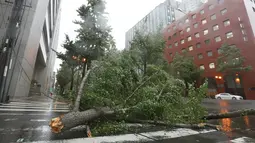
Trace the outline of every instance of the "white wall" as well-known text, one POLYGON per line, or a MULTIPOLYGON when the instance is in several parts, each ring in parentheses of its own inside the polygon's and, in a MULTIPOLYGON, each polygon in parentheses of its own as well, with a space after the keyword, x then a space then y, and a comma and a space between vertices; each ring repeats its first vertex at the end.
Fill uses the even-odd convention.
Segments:
POLYGON ((248 16, 249 16, 249 19, 251 24, 254 37, 255 37, 255 12, 253 10, 253 6, 255 9, 255 0, 244 0, 244 2, 248 16))

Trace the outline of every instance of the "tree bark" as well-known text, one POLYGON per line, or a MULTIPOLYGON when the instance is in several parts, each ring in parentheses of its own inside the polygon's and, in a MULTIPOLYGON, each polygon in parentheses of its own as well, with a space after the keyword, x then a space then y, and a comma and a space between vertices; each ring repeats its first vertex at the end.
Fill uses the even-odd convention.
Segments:
POLYGON ((87 63, 84 63, 83 66, 82 75, 82 79, 84 77, 87 69, 87 63))
POLYGON ((80 86, 78 92, 75 103, 73 111, 79 111, 80 103, 81 98, 84 86, 89 74, 90 73, 92 69, 91 69, 87 71, 85 76, 83 78, 80 86))
POLYGON ((73 88, 74 76, 74 65, 71 69, 71 80, 70 89, 72 92, 73 88))
POLYGON ((233 118, 245 116, 250 115, 255 115, 255 109, 248 109, 244 110, 240 110, 232 112, 223 113, 217 114, 211 114, 202 118, 205 120, 218 119, 229 118, 233 118))
POLYGON ((185 97, 188 97, 189 92, 187 91, 189 91, 189 87, 188 82, 185 81, 185 97))

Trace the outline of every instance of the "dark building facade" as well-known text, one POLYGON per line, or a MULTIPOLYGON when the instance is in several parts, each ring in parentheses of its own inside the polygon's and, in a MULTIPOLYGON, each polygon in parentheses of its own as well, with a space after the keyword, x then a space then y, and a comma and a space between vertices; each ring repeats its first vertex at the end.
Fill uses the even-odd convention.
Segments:
POLYGON ((185 16, 167 27, 164 32, 164 36, 167 42, 164 54, 170 64, 176 54, 185 52, 194 59, 194 63, 201 69, 204 70, 204 77, 208 78, 209 84, 208 94, 217 94, 215 93, 226 92, 233 93, 234 91, 248 99, 255 99, 255 71, 255 36, 254 38, 255 30, 255 0, 210 0, 198 9, 189 13, 185 16), (217 66, 216 63, 217 58, 220 54, 218 49, 225 43, 240 48, 242 55, 246 58, 245 65, 249 65, 253 67, 252 71, 235 74, 241 80, 237 84, 234 80, 230 80, 230 77, 216 71, 217 66))

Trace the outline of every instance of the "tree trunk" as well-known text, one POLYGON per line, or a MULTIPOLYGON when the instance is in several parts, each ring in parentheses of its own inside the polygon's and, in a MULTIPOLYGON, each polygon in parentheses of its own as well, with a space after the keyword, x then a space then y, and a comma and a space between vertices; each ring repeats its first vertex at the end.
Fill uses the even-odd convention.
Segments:
MULTIPOLYGON (((75 103, 73 111, 79 111, 80 103, 81 98, 84 86, 89 74, 91 70, 91 69, 87 71, 85 76, 83 78, 80 86, 78 92, 75 103)), ((85 69, 87 69, 86 67, 85 69)))
POLYGON ((185 81, 185 97, 188 97, 189 91, 189 87, 188 82, 185 81))
POLYGON ((82 79, 85 75, 85 73, 87 69, 87 63, 84 63, 83 66, 82 75, 82 79))
POLYGON ((98 109, 91 109, 81 112, 73 112, 63 115, 63 116, 52 119, 50 125, 52 132, 57 133, 63 132, 72 128, 77 127, 77 126, 86 124, 86 122, 94 120, 101 117, 102 116, 109 115, 113 115, 114 113, 115 112, 106 107, 98 109))
POLYGON ((71 79, 70 90, 72 91, 73 90, 74 76, 74 67, 72 67, 71 70, 71 79))
POLYGON ((203 117, 203 119, 207 120, 216 119, 231 118, 239 117, 244 116, 251 115, 255 115, 255 109, 247 109, 245 110, 240 110, 232 112, 223 113, 217 114, 211 114, 207 116, 203 117))

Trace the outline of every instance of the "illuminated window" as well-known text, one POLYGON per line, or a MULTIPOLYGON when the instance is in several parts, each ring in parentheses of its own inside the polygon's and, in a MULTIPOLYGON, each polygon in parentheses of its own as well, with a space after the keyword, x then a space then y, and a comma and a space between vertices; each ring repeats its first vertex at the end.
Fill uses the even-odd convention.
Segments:
POLYGON ((201 9, 200 14, 204 14, 204 10, 202 10, 201 9))
POLYGON ((205 31, 204 29, 204 35, 207 35, 209 31, 208 30, 207 28, 205 31))
POLYGON ((248 41, 248 38, 245 36, 243 37, 244 41, 248 41))
POLYGON ((188 33, 190 31, 190 27, 189 26, 186 30, 188 33))
POLYGON ((204 65, 200 65, 199 69, 200 67, 200 70, 205 70, 205 69, 204 65))
POLYGON ((189 21, 188 17, 185 21, 185 23, 188 23, 189 21))
POLYGON ((221 38, 222 37, 219 36, 215 37, 215 41, 218 42, 222 41, 221 40, 221 38))
POLYGON ((246 31, 242 29, 241 31, 243 35, 246 35, 246 31))
POLYGON ((187 41, 191 41, 192 39, 190 35, 187 39, 189 40, 187 41))
POLYGON ((241 22, 240 27, 243 28, 244 28, 244 26, 241 22))
POLYGON ((195 37, 198 38, 200 37, 199 33, 195 33, 195 37))
POLYGON ((191 51, 193 50, 193 46, 189 46, 188 48, 190 52, 191 51))
POLYGON ((203 59, 203 57, 202 53, 201 53, 197 55, 198 57, 198 59, 203 59))
POLYGON ((221 14, 224 15, 227 11, 226 7, 225 9, 221 10, 221 14))
POLYGON ((230 25, 230 20, 226 20, 225 19, 224 24, 225 27, 230 25))
POLYGON ((208 51, 207 53, 208 57, 211 57, 213 55, 212 51, 208 51))
POLYGON ((207 22, 207 20, 205 19, 202 20, 202 25, 206 24, 207 22))
POLYGON ((214 63, 210 63, 209 66, 210 69, 214 69, 215 68, 215 64, 214 63))
POLYGON ((196 14, 192 15, 192 18, 195 19, 196 18, 196 14))
POLYGON ((216 15, 215 14, 211 16, 211 20, 215 20, 216 19, 216 15))
POLYGON ((177 47, 178 46, 178 42, 175 42, 175 46, 177 47))
POLYGON ((181 41, 181 44, 184 44, 185 42, 185 40, 183 38, 181 41))
POLYGON ((222 52, 222 51, 219 47, 217 50, 218 54, 221 54, 222 52))
POLYGON ((226 33, 227 40, 228 39, 233 37, 233 33, 231 32, 230 32, 226 33))
POLYGON ((215 31, 219 30, 219 25, 214 25, 213 27, 213 31, 215 31))
POLYGON ((172 48, 172 45, 169 45, 168 48, 172 48))
POLYGON ((198 27, 198 23, 195 23, 194 26, 194 28, 197 28, 198 27))

